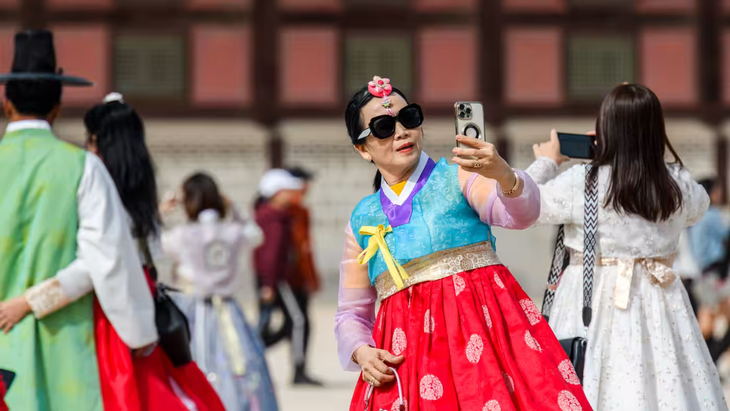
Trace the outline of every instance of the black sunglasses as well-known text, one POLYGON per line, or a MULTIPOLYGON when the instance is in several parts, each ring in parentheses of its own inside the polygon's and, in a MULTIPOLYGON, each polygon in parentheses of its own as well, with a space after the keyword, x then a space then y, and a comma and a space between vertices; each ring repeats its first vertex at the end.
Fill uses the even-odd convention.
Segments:
POLYGON ((402 108, 395 117, 388 115, 383 115, 375 117, 370 120, 369 127, 362 132, 358 137, 358 141, 372 134, 375 138, 384 139, 391 137, 395 132, 396 126, 396 122, 400 122, 405 128, 412 129, 420 126, 423 122, 423 114, 419 105, 414 103, 402 108))

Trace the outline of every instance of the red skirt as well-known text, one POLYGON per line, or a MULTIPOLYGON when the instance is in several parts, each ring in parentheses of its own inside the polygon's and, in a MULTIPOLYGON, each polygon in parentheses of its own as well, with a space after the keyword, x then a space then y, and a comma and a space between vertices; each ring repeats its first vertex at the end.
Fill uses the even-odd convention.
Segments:
POLYGON ((194 362, 175 368, 159 346, 147 357, 137 359, 132 357, 130 349, 120 338, 95 298, 94 308, 96 349, 104 411, 145 411, 149 410, 184 411, 189 410, 173 387, 171 380, 174 380, 178 387, 195 405, 198 411, 225 411, 223 404, 203 373, 194 362))
POLYGON ((0 378, 0 411, 8 411, 8 408, 4 400, 4 398, 6 394, 6 389, 4 385, 4 383, 0 378))
MULTIPOLYGON (((405 355, 405 361, 396 368, 401 379, 406 411, 480 410, 487 411, 587 411, 591 410, 575 371, 549 326, 535 305, 504 266, 491 266, 465 272, 436 281, 421 283, 388 298, 381 304, 373 336, 378 348, 385 349, 396 355, 405 355)), ((399 410, 400 400, 396 383, 376 389, 367 408, 364 400, 370 386, 359 379, 350 407, 351 411, 376 410, 399 410)))

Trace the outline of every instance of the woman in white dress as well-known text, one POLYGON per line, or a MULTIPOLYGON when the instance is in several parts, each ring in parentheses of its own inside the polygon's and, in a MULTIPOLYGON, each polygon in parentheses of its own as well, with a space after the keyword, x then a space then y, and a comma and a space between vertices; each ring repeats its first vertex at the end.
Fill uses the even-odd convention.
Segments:
POLYGON ((709 199, 704 189, 693 180, 667 139, 661 106, 653 92, 642 86, 625 84, 616 88, 605 98, 596 122, 596 147, 592 170, 598 174, 598 205, 596 263, 593 283, 592 320, 586 331, 582 319, 583 286, 584 200, 586 165, 576 165, 558 176, 558 166, 567 159, 560 154, 560 146, 554 129, 550 141, 533 147, 537 159, 526 171, 540 185, 542 210, 538 223, 565 226, 565 247, 570 250, 571 260, 561 277, 548 321, 559 340, 585 335, 588 343, 584 374, 584 391, 596 411, 728 410, 717 372, 701 334, 682 282, 671 269, 680 234, 684 228, 697 222, 708 208, 709 199), (667 148, 674 157, 673 164, 664 162, 667 148))

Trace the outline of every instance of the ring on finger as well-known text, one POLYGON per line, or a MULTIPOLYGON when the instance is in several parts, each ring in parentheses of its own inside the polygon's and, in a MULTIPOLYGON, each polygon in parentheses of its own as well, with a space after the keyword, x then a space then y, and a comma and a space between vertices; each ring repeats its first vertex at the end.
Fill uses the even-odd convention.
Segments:
POLYGON ((476 160, 472 167, 475 168, 481 168, 482 164, 477 160, 477 162, 476 160))

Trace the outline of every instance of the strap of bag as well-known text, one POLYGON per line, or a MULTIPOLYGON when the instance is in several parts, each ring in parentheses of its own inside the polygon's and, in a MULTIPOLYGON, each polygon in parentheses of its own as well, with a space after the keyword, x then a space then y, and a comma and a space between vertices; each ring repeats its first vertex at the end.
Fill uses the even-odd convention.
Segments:
POLYGON ((155 282, 157 282, 157 272, 150 250, 148 242, 146 238, 137 238, 137 243, 139 248, 143 255, 145 260, 144 264, 149 268, 150 275, 155 282))
POLYGON ((558 234, 552 263, 545 291, 542 308, 542 313, 546 320, 549 321, 549 317, 554 299, 557 284, 565 267, 566 255, 564 243, 564 225, 560 225, 558 229, 558 234))
MULTIPOLYGON (((584 230, 585 234, 584 241, 583 282, 583 305, 582 316, 583 322, 586 327, 590 324, 592 315, 591 307, 593 290, 593 277, 595 266, 595 252, 598 209, 597 192, 597 176, 593 176, 591 172, 593 165, 586 165, 586 171, 584 196, 584 230)), ((543 300, 542 314, 548 321, 551 310, 558 282, 567 264, 567 255, 564 243, 564 226, 560 225, 558 230, 558 234, 553 259, 543 300)))
POLYGON ((592 311, 593 279, 594 275, 596 252, 595 253, 598 212, 597 173, 592 173, 593 166, 589 164, 586 168, 585 186, 584 195, 584 244, 583 267, 583 309, 582 316, 585 327, 588 327, 591 321, 592 311))

